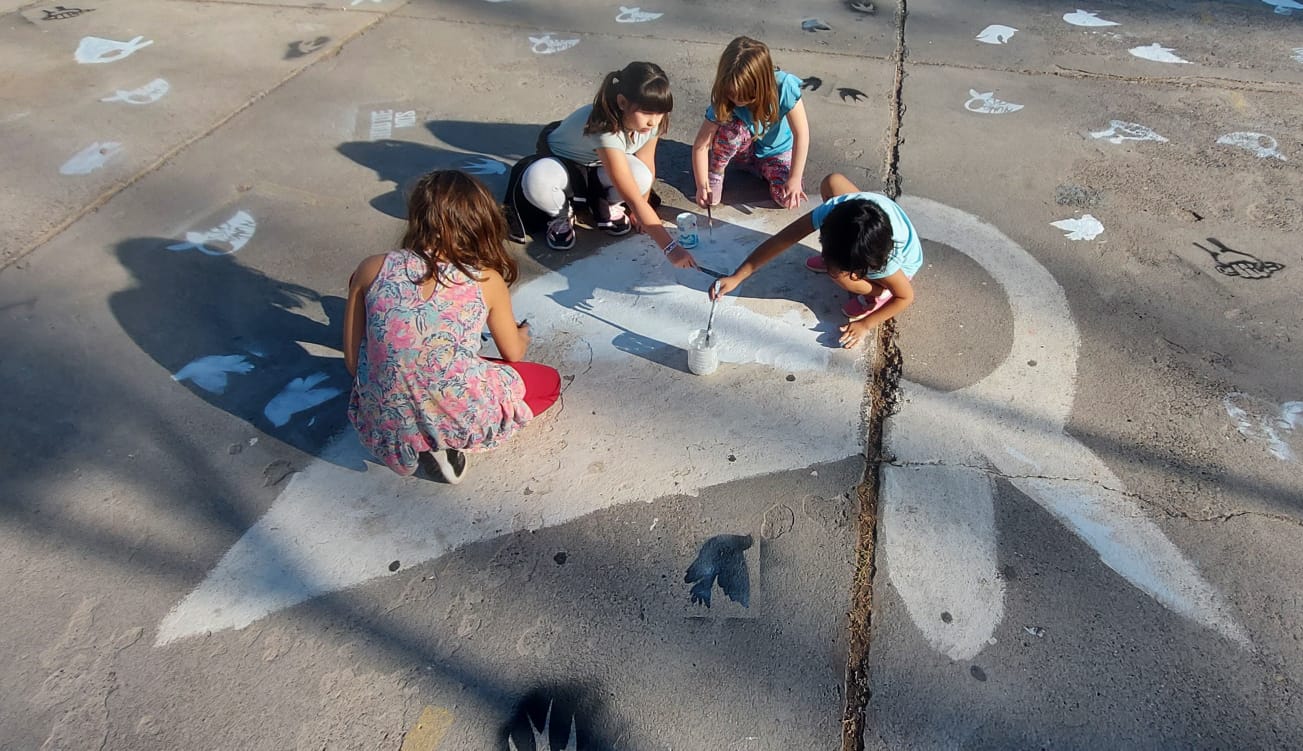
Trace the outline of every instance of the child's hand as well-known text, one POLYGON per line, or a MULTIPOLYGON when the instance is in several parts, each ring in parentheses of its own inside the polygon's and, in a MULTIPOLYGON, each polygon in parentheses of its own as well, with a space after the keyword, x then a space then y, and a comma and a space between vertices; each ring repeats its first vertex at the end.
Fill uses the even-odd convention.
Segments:
POLYGON ((713 284, 708 292, 710 299, 715 300, 725 295, 740 285, 741 281, 736 275, 731 275, 720 278, 713 284))
POLYGON ((858 346, 864 341, 866 336, 873 328, 866 319, 860 321, 849 323, 840 327, 841 335, 839 341, 842 347, 848 349, 854 348, 858 346))
POLYGON ((801 203, 807 200, 807 196, 803 188, 801 176, 797 175, 790 177, 783 187, 782 202, 784 208, 796 208, 801 203))
POLYGON ((692 254, 680 247, 677 247, 666 256, 676 268, 696 268, 697 266, 695 259, 692 254))
POLYGON ((695 200, 698 205, 703 208, 710 207, 713 197, 708 185, 699 185, 697 187, 695 200))

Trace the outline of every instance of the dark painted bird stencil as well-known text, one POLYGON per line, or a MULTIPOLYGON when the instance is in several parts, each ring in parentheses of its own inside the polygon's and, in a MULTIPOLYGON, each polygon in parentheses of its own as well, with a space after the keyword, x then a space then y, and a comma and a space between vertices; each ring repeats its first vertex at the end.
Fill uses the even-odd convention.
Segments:
POLYGON ((749 607, 749 574, 743 553, 753 545, 753 536, 724 534, 711 537, 702 546, 696 558, 689 567, 684 579, 686 583, 695 583, 691 590, 691 600, 693 604, 704 604, 709 609, 714 585, 716 581, 727 596, 744 607, 749 607))

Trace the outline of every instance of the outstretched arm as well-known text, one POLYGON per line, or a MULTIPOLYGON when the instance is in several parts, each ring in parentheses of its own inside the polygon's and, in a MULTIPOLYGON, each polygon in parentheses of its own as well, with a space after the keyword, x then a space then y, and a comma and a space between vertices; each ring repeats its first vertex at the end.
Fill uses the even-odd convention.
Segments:
POLYGON ((711 287, 710 296, 714 299, 725 294, 734 289, 761 267, 766 264, 814 231, 812 216, 809 212, 790 223, 776 234, 762 242, 743 262, 733 274, 722 278, 711 287))
POLYGON ((793 147, 791 171, 784 187, 784 207, 794 208, 807 198, 803 186, 803 174, 807 159, 810 139, 808 122, 803 102, 799 100, 786 116, 793 135, 793 147))
MULTIPOLYGON (((668 258, 676 267, 696 267, 695 260, 690 253, 678 247, 676 242, 663 227, 659 217, 639 190, 624 152, 611 148, 598 148, 597 152, 614 186, 628 206, 633 218, 651 238, 663 253, 669 248, 668 258)), ((654 138, 639 151, 638 158, 643 159, 641 155, 646 150, 648 159, 654 160, 655 146, 658 138, 654 138)))

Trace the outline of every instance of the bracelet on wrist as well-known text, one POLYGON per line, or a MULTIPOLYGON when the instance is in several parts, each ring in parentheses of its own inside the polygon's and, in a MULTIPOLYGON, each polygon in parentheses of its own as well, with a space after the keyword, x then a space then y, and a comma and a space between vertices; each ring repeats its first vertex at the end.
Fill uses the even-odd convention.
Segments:
POLYGON ((679 243, 677 239, 672 239, 663 249, 663 254, 668 257, 668 256, 675 248, 679 246, 679 243))

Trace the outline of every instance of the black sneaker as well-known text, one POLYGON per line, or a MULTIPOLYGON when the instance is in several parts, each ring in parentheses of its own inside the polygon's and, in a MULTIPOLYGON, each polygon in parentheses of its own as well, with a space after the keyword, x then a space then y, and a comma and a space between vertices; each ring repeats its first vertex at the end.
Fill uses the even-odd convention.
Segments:
POLYGON ((458 484, 464 479, 466 464, 466 458, 463 452, 452 449, 431 451, 431 455, 443 478, 447 482, 454 485, 458 484))
POLYGON ((598 222, 596 226, 604 231, 609 235, 617 237, 625 235, 630 232, 632 227, 626 208, 623 204, 612 204, 609 209, 610 217, 610 221, 598 222))
POLYGON ((550 249, 561 251, 568 250, 575 246, 576 236, 574 228, 573 214, 568 207, 566 211, 560 216, 551 220, 546 233, 546 242, 550 249))
POLYGON ((528 237, 525 231, 523 223, 513 205, 509 204, 504 204, 502 208, 507 228, 507 236, 513 242, 520 244, 524 244, 528 242, 528 237))

